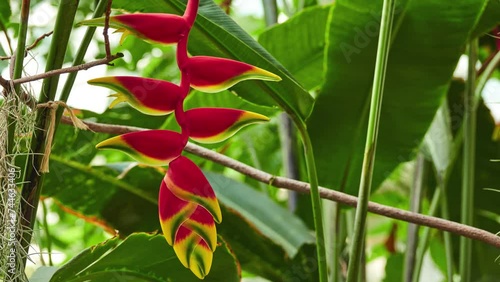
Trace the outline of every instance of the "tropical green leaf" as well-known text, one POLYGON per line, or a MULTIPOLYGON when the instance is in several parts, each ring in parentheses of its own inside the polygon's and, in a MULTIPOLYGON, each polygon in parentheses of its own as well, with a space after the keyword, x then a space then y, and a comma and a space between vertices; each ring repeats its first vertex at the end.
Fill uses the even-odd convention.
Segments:
POLYGON ((12 13, 9 0, 0 0, 0 22, 3 30, 5 27, 9 22, 12 13))
POLYGON ((499 15, 500 7, 500 0, 488 0, 488 4, 487 4, 481 17, 477 23, 474 29, 471 33, 470 37, 475 38, 484 34, 491 31, 496 25, 500 24, 500 19, 499 15))
POLYGON ((427 158, 433 162, 437 172, 440 174, 444 174, 451 161, 453 147, 452 143, 453 139, 451 128, 451 122, 447 103, 445 101, 436 114, 427 133, 424 138, 424 150, 427 154, 427 158))
POLYGON ((403 276, 404 266, 404 255, 400 253, 395 253, 397 254, 393 254, 389 255, 386 265, 385 270, 385 274, 386 274, 383 281, 386 282, 400 282, 403 276))
POLYGON ((436 265, 443 275, 443 276, 446 275, 447 269, 446 259, 446 255, 444 243, 443 243, 441 238, 435 238, 429 241, 429 252, 433 262, 436 265))
MULTIPOLYGON (((248 63, 263 68, 280 76, 283 80, 279 82, 248 81, 242 82, 232 88, 235 93, 248 100, 255 103, 268 106, 279 106, 291 114, 295 115, 304 120, 308 117, 313 105, 313 99, 305 89, 293 78, 291 74, 249 35, 244 31, 211 0, 201 0, 199 14, 190 38, 189 51, 194 55, 205 55, 223 57, 227 57, 248 63)), ((183 13, 186 1, 172 0, 158 0, 132 1, 118 0, 113 2, 113 7, 131 12, 139 11, 144 12, 163 12, 179 14, 183 13)))
POLYGON ((113 234, 115 229, 125 236, 135 231, 151 232, 159 230, 158 212, 156 203, 161 175, 149 170, 142 171, 129 163, 122 163, 119 169, 129 172, 120 177, 117 164, 113 167, 94 167, 74 161, 52 154, 51 159, 51 173, 46 176, 42 193, 43 197, 52 197, 58 203, 65 207, 67 211, 72 213, 104 228, 113 234), (149 216, 140 216, 142 214, 149 216))
MULTIPOLYGON (((143 233, 131 235, 123 241, 115 237, 103 243, 85 250, 55 272, 49 282, 103 281, 165 281, 198 281, 200 280, 180 263, 173 250, 162 236, 143 233)), ((210 272, 203 281, 240 281, 240 276, 238 262, 225 242, 219 239, 218 246, 214 254, 213 264, 210 272)))
POLYGON ((53 275, 58 269, 57 267, 52 267, 42 266, 38 268, 37 268, 33 274, 29 279, 30 282, 47 282, 50 280, 53 275))
MULTIPOLYGON (((415 151, 420 145, 447 91, 453 72, 467 40, 487 2, 483 0, 467 0, 455 1, 452 6, 444 2, 426 0, 422 1, 402 1, 398 3, 384 92, 373 181, 373 186, 378 187, 400 163, 413 159, 415 151)), ((365 0, 347 1, 336 1, 332 11, 328 37, 327 66, 325 84, 315 103, 315 107, 308 124, 315 151, 321 185, 353 194, 357 193, 363 155, 370 98, 382 2, 365 0)))
POLYGON ((283 64, 306 89, 312 89, 318 87, 323 83, 325 38, 325 34, 327 26, 328 18, 331 6, 317 6, 307 9, 291 18, 284 23, 270 28, 259 36, 259 42, 279 61, 283 64))

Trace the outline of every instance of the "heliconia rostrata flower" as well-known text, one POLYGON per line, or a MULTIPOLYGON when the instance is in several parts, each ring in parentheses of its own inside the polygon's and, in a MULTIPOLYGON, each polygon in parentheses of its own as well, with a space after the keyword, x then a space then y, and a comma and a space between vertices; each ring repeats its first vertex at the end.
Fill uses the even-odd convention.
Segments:
MULTIPOLYGON (((109 26, 123 33, 122 42, 129 33, 150 42, 166 44, 177 44, 177 61, 181 74, 180 85, 156 79, 128 76, 103 77, 90 80, 89 84, 106 87, 118 92, 110 96, 117 98, 109 105, 112 107, 121 102, 126 102, 136 109, 148 115, 166 115, 174 112, 176 120, 181 129, 180 133, 167 130, 149 130, 129 133, 114 137, 100 143, 95 147, 121 150, 139 162, 154 166, 169 165, 168 170, 160 185, 158 205, 161 228, 168 244, 172 246, 180 262, 194 273, 201 280, 209 273, 217 243, 217 235, 215 222, 220 223, 222 219, 221 209, 213 189, 201 170, 190 160, 181 154, 189 138, 201 143, 215 143, 225 140, 233 135, 241 128, 251 123, 268 121, 268 117, 255 113, 236 109, 220 108, 196 108, 185 111, 183 105, 191 87, 204 92, 216 92, 224 90, 243 80, 254 79, 273 81, 282 80, 277 75, 257 67, 230 59, 202 56, 189 56, 187 52, 187 44, 189 33, 194 23, 200 0, 189 0, 184 15, 180 16, 167 14, 147 13, 126 14, 110 17, 109 26)), ((86 20, 80 24, 95 26, 104 26, 105 18, 86 20)))

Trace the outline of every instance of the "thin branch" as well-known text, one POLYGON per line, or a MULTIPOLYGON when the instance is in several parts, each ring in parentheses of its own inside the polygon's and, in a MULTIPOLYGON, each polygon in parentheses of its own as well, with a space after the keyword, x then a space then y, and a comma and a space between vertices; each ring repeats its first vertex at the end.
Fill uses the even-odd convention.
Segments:
MULTIPOLYGON (((500 248, 500 237, 494 234, 481 229, 439 218, 420 214, 387 206, 373 202, 369 202, 368 207, 369 212, 387 217, 437 229, 449 232, 472 239, 484 242, 495 247, 500 248)), ((232 169, 256 180, 277 187, 307 194, 311 192, 309 183, 303 182, 282 177, 278 177, 252 167, 238 161, 216 152, 188 142, 185 151, 222 165, 232 169)), ((113 134, 123 134, 147 129, 142 128, 89 122, 83 121, 94 132, 113 134)), ((349 206, 356 207, 359 198, 344 193, 321 187, 319 192, 322 198, 337 202, 349 206)), ((72 124, 70 117, 62 117, 61 122, 65 124, 72 124)))
POLYGON ((12 54, 14 52, 12 46, 10 37, 8 33, 8 31, 4 24, 2 23, 0 23, 0 27, 2 30, 5 36, 9 49, 10 53, 12 54))
POLYGON ((109 0, 105 11, 105 20, 103 32, 104 41, 106 56, 106 58, 110 59, 112 57, 109 39, 108 32, 109 28, 109 24, 110 16, 111 12, 112 0, 109 0))
MULTIPOLYGON (((57 75, 68 73, 77 72, 82 70, 86 70, 96 66, 108 64, 114 60, 123 57, 123 54, 119 53, 113 55, 109 58, 105 58, 79 65, 65 68, 57 69, 40 74, 21 78, 13 80, 12 82, 14 85, 21 84, 34 81, 43 79, 57 75)), ((4 86, 0 80, 0 84, 5 87, 5 84, 4 86)))
POLYGON ((26 48, 26 51, 30 51, 34 49, 38 45, 40 41, 49 36, 53 34, 53 31, 51 31, 49 32, 44 34, 37 38, 31 45, 26 48))
MULTIPOLYGON (((26 48, 25 53, 25 57, 27 56, 28 52, 34 49, 38 45, 40 41, 49 36, 53 34, 53 31, 51 31, 49 32, 44 34, 37 38, 31 45, 26 48)), ((0 60, 8 60, 12 58, 12 56, 0 56, 0 60)))

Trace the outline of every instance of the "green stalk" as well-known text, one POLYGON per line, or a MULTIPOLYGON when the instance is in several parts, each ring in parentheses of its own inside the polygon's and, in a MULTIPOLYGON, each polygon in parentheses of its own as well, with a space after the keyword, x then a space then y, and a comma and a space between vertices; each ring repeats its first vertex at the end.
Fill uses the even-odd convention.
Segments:
MULTIPOLYGON (((28 158, 25 166, 23 184, 21 195, 23 200, 21 202, 22 224, 26 232, 23 232, 22 237, 18 238, 24 250, 28 251, 30 244, 44 176, 38 172, 40 168, 43 156, 45 152, 45 143, 49 126, 50 110, 46 108, 38 109, 35 127, 29 151, 34 152, 28 158)), ((73 27, 73 23, 79 1, 77 0, 64 0, 60 2, 53 35, 49 52, 45 71, 48 71, 61 68, 63 63, 71 31, 73 27)), ((52 76, 43 80, 42 89, 40 94, 39 103, 43 103, 54 100, 56 93, 59 80, 59 76, 52 76)))
MULTIPOLYGON (((424 185, 427 174, 428 163, 425 158, 422 152, 418 154, 413 177, 413 183, 411 188, 410 203, 410 211, 419 213, 423 196, 424 185)), ((408 224, 407 238, 407 246, 405 252, 405 264, 403 274, 403 282, 410 282, 412 278, 415 268, 416 253, 418 245, 418 236, 419 226, 415 224, 408 224)))
MULTIPOLYGON (((454 274, 453 265, 454 258, 453 255, 453 248, 452 244, 451 235, 449 232, 441 232, 443 233, 445 252, 446 256, 447 270, 447 281, 453 281, 453 272, 454 274)), ((440 200, 441 208, 441 217, 444 219, 450 219, 448 203, 447 190, 446 192, 447 180, 441 175, 438 176, 438 185, 437 189, 441 190, 441 202, 440 200)))
POLYGON ((262 2, 264 10, 264 16, 266 24, 266 26, 271 26, 277 23, 278 11, 278 7, 276 1, 277 0, 262 0, 262 2))
POLYGON ((478 81, 477 85, 475 88, 474 101, 474 105, 476 108, 480 101, 482 92, 487 82, 500 63, 500 50, 495 53, 495 54, 488 64, 478 81))
POLYGON ((44 200, 40 203, 42 204, 43 216, 43 222, 42 222, 45 235, 47 239, 47 251, 49 262, 49 266, 53 266, 52 253, 52 240, 48 223, 47 219, 48 215, 48 209, 46 204, 44 200))
MULTIPOLYGON (((96 27, 88 26, 82 41, 74 59, 73 66, 76 66, 82 64, 88 48, 92 40, 95 33, 96 27)), ((74 72, 69 74, 62 90, 61 95, 59 100, 65 102, 67 101, 69 97, 75 81, 78 74, 78 72, 74 72)), ((102 0, 98 2, 93 15, 93 18, 101 17, 104 13, 108 4, 109 0, 102 0)), ((64 110, 62 107, 57 110, 56 121, 56 126, 58 125, 64 110)), ((57 131, 57 126, 54 134, 55 135, 57 131)))
MULTIPOLYGON (((30 0, 23 0, 21 6, 21 14, 20 21, 18 42, 15 56, 15 60, 13 74, 12 79, 21 78, 24 64, 24 59, 26 50, 26 46, 28 25, 29 14, 30 8, 30 0)), ((16 126, 16 124, 11 115, 9 113, 8 118, 8 136, 7 151, 11 157, 13 152, 14 146, 14 141, 16 126)), ((14 90, 17 95, 20 95, 20 85, 15 85, 14 90)), ((16 106, 17 104, 18 97, 16 96, 12 100, 16 106)), ((14 95, 11 92, 10 95, 14 95)))
MULTIPOLYGON (((476 116, 475 94, 476 72, 475 67, 477 60, 477 41, 473 40, 468 47, 469 64, 468 69, 468 75, 466 83, 465 98, 464 132, 463 165, 462 180, 461 223, 469 225, 473 225, 474 205, 474 190, 475 148, 476 126, 477 117, 476 116)), ((467 282, 471 280, 471 268, 472 240, 460 237, 460 273, 462 282, 467 282)))
POLYGON ((323 224, 321 201, 319 193, 319 186, 312 144, 305 123, 301 121, 296 121, 296 124, 303 140, 306 162, 311 190, 311 196, 315 228, 316 232, 317 256, 318 260, 319 280, 321 282, 327 282, 328 277, 327 272, 326 254, 323 224))
POLYGON ((324 216, 327 220, 324 222, 326 238, 326 248, 328 259, 327 259, 329 274, 329 282, 336 282, 341 281, 340 264, 341 256, 340 256, 343 244, 342 242, 345 241, 345 237, 346 236, 342 237, 341 226, 340 227, 342 216, 342 209, 339 203, 328 201, 323 201, 322 203, 324 212, 324 216))
MULTIPOLYGON (((420 282, 420 276, 424 258, 425 254, 426 253, 431 232, 431 228, 425 227, 421 236, 418 244, 419 246, 416 257, 416 261, 413 276, 412 282, 420 282)), ((433 196, 429 210, 428 215, 431 216, 435 216, 437 212, 438 206, 441 199, 441 195, 442 191, 441 189, 436 189, 433 196)))
POLYGON ((367 211, 368 202, 371 191, 374 161, 375 157, 380 115, 387 63, 390 46, 391 35, 395 4, 395 0, 384 0, 382 11, 381 26, 376 62, 374 79, 369 119, 366 143, 359 192, 358 196, 359 200, 356 211, 354 235, 350 252, 350 260, 347 277, 347 282, 353 282, 357 281, 363 250, 363 240, 365 235, 367 211))
MULTIPOLYGON (((14 68, 13 75, 12 79, 16 79, 21 77, 23 69, 25 53, 26 51, 26 47, 28 24, 29 15, 30 7, 30 0, 23 0, 21 7, 21 19, 19 29, 19 35, 17 47, 15 57, 15 63, 14 68)), ((16 92, 20 90, 20 85, 15 85, 16 92)))

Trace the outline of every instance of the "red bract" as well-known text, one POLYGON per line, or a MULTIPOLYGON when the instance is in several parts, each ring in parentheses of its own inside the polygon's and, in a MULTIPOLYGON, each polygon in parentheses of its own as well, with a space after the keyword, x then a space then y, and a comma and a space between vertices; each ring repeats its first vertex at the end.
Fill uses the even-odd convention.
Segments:
POLYGON ((163 182, 162 180, 160 188, 158 201, 160 221, 163 233, 169 245, 173 245, 174 240, 178 229, 186 219, 188 217, 194 212, 198 205, 195 203, 182 200, 175 196, 170 190, 164 180, 163 182))
POLYGON ((196 89, 205 92, 212 93, 221 91, 229 88, 239 82, 245 80, 255 79, 273 81, 281 81, 280 77, 272 73, 257 67, 241 62, 229 59, 205 56, 196 56, 188 59, 187 63, 180 68, 184 68, 189 75, 191 82, 191 86, 196 89))
POLYGON ((237 109, 219 108, 196 108, 186 111, 186 114, 189 126, 190 138, 201 143, 214 143, 226 140, 235 134, 238 130, 247 125, 258 122, 268 121, 270 119, 260 114, 237 109))
MULTIPOLYGON (((121 45, 128 35, 132 34, 142 39, 153 42, 167 44, 173 44, 179 42, 180 39, 188 34, 189 30, 189 26, 184 18, 180 16, 168 14, 154 13, 138 13, 134 14, 124 14, 110 17, 109 23, 109 27, 117 29, 117 32, 123 32, 120 42, 121 45)), ((103 17, 80 22, 79 25, 98 26, 104 26, 105 18, 103 17)))
POLYGON ((181 91, 179 86, 169 82, 161 80, 147 78, 128 76, 117 76, 113 77, 105 77, 89 80, 88 84, 106 87, 118 92, 109 96, 117 98, 111 103, 110 108, 121 102, 127 102, 133 107, 146 114, 153 115, 165 115, 173 112, 178 103, 181 96, 181 91))
POLYGON ((181 156, 170 163, 170 165, 164 180, 167 186, 172 192, 176 196, 182 200, 195 202, 204 207, 212 214, 216 222, 220 223, 222 219, 221 211, 215 194, 210 184, 207 180, 202 172, 194 163, 184 156, 181 156))
MULTIPOLYGON (((216 222, 220 223, 222 219, 221 209, 213 189, 201 170, 192 161, 180 155, 189 137, 198 142, 211 143, 222 141, 232 136, 242 127, 255 122, 267 121, 268 118, 259 114, 236 109, 216 108, 200 108, 184 111, 183 103, 191 87, 206 92, 216 92, 226 89, 243 80, 254 79, 279 81, 281 77, 260 68, 230 59, 201 56, 189 57, 187 50, 187 41, 190 30, 196 18, 199 0, 189 0, 185 14, 181 16, 162 14, 133 14, 110 17, 110 26, 124 32, 122 39, 128 34, 133 34, 145 40, 167 44, 177 43, 177 62, 181 71, 181 82, 179 86, 169 82, 145 78, 119 76, 100 78, 89 81, 90 84, 107 87, 119 92, 111 96, 118 97, 110 106, 125 101, 142 112, 152 115, 163 115, 174 111, 176 120, 181 128, 181 133, 164 130, 153 130, 124 134, 99 143, 96 147, 122 150, 141 162, 151 165, 170 165, 160 187, 158 204, 161 227, 168 244, 172 245, 177 256, 183 265, 191 270, 198 278, 203 279, 210 271, 214 252, 217 244, 216 222)), ((104 18, 82 22, 82 24, 104 26, 104 18)))
POLYGON ((213 252, 206 243, 197 233, 190 229, 183 226, 181 226, 177 233, 176 240, 173 247, 176 254, 180 261, 185 267, 190 269, 198 278, 203 279, 209 272, 212 264, 213 256, 213 252))
POLYGON ((138 161, 150 165, 167 165, 174 159, 180 156, 185 144, 181 135, 175 132, 164 130, 150 130, 146 131, 142 131, 125 134, 108 139, 96 145, 97 149, 114 149, 122 151, 126 153, 138 161))

